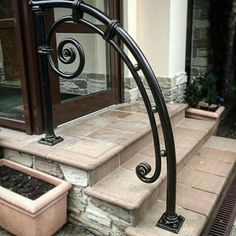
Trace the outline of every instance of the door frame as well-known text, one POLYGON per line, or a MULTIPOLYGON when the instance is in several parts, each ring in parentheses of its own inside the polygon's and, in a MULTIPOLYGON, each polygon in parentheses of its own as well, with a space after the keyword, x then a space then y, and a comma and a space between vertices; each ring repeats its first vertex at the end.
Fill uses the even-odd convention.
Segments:
MULTIPOLYGON (((53 106, 54 118, 54 122, 56 126, 63 123, 85 115, 111 105, 120 103, 123 101, 124 93, 123 84, 121 80, 123 76, 122 73, 123 69, 121 69, 122 65, 120 58, 112 47, 110 51, 111 65, 112 89, 103 91, 93 94, 73 99, 75 100, 67 101, 61 103, 60 95, 59 78, 56 74, 49 69, 50 76, 52 79, 50 80, 51 86, 52 102, 53 106)), ((65 23, 59 27, 56 32, 59 33, 96 33, 84 25, 79 23, 65 23)), ((123 21, 122 9, 123 5, 123 0, 118 1, 114 0, 110 0, 110 11, 111 17, 123 21)), ((54 19, 54 15, 52 11, 47 18, 47 25, 52 25, 54 19)), ((54 38, 53 47, 56 48, 56 42, 54 38)), ((100 28, 105 29, 105 26, 99 25, 100 28)), ((53 61, 56 61, 55 57, 53 61)))
MULTIPOLYGON (((11 27, 14 22, 14 26, 17 31, 17 37, 19 49, 19 54, 21 58, 21 71, 24 75, 22 81, 22 91, 24 110, 25 120, 23 121, 4 118, 0 118, 0 126, 11 128, 24 131, 28 134, 42 134, 44 129, 43 112, 43 108, 41 100, 41 88, 39 74, 38 59, 35 29, 33 22, 33 15, 28 3, 28 0, 12 0, 17 6, 16 15, 18 19, 14 21, 10 22, 11 27)), ((115 60, 112 61, 114 70, 112 72, 113 76, 117 76, 115 86, 116 90, 114 94, 114 101, 106 104, 108 106, 116 103, 120 103, 124 101, 123 63, 116 53, 112 51, 115 56, 115 60)), ((95 108, 103 108, 101 102, 104 98, 101 93, 95 101, 92 97, 90 103, 94 105, 88 107, 85 103, 80 106, 76 107, 76 109, 89 109, 83 115, 93 112, 95 108)), ((123 21, 123 0, 114 0, 113 4, 113 16, 121 22, 122 25, 123 21)), ((65 112, 65 107, 58 108, 55 98, 52 103, 56 113, 58 110, 65 112)), ((66 122, 65 118, 59 116, 56 120, 55 125, 66 122)), ((67 111, 74 111, 74 107, 73 103, 71 105, 67 105, 67 111)), ((52 82, 54 76, 52 71, 49 68, 50 77, 52 82)), ((55 88, 55 83, 51 83, 53 91, 55 88)), ((0 29, 3 27, 0 19, 0 29)), ((71 114, 76 118, 79 117, 75 114, 71 114)), ((7 26, 9 27, 9 21, 7 26)))
MULTIPOLYGON (((21 1, 16 0, 12 0, 13 16, 14 17, 6 20, 0 20, 0 29, 8 28, 9 29, 10 28, 15 30, 16 38, 16 43, 17 51, 16 53, 19 64, 19 65, 21 84, 22 95, 24 111, 24 120, 18 120, 10 118, 2 117, 0 117, 0 125, 12 128, 26 131, 26 133, 31 134, 32 134, 32 128, 31 124, 32 121, 30 105, 30 99, 28 91, 28 76, 27 69, 26 67, 27 63, 25 55, 26 51, 25 49, 24 34, 25 36, 24 30, 22 26, 22 18, 21 18, 23 14, 21 14, 22 9, 22 5, 20 3, 21 1), (4 21, 6 21, 6 24, 4 24, 4 21)), ((25 3, 27 2, 28 5, 28 3, 26 0, 25 3)))

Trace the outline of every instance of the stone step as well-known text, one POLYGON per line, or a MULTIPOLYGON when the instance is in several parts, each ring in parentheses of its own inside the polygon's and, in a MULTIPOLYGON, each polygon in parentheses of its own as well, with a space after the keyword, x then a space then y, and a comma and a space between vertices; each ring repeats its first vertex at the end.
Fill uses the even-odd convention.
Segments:
MULTIPOLYGON (((236 151, 236 140, 229 139, 212 136, 194 157, 178 175, 177 182, 177 213, 181 215, 186 219, 178 235, 181 236, 197 236, 201 234, 217 203, 217 201, 221 195, 224 188, 227 184, 230 177, 235 173, 236 151)), ((165 198, 166 200, 165 192, 161 192, 161 194, 146 214, 143 220, 136 227, 130 227, 126 229, 126 235, 131 236, 140 236, 144 234, 147 236, 154 236, 158 235, 167 236, 174 234, 156 227, 155 225, 165 210, 165 198)))
MULTIPOLYGON (((68 171, 83 176, 82 186, 93 185, 120 166, 130 158, 141 150, 152 141, 151 129, 144 105, 140 101, 133 104, 125 104, 112 106, 104 110, 61 126, 55 130, 56 134, 61 135, 64 139, 64 141, 52 147, 43 145, 37 142, 42 136, 34 135, 30 136, 23 133, 2 128, 0 139, 0 145, 3 149, 3 154, 4 158, 10 159, 24 165, 43 171, 61 178, 65 177, 74 184, 76 184, 68 175, 68 171)), ((186 106, 185 104, 173 104, 168 106, 168 111, 173 125, 184 119, 186 106)), ((159 132, 161 133, 160 122, 156 113, 156 118, 159 132)))
MULTIPOLYGON (((154 184, 145 184, 138 179, 135 173, 135 169, 138 164, 145 161, 154 167, 154 155, 153 144, 150 144, 116 170, 93 186, 85 189, 85 193, 90 197, 92 202, 99 203, 101 207, 104 201, 111 208, 116 208, 118 207, 128 215, 128 220, 131 225, 135 225, 142 220, 145 213, 152 205, 156 200, 156 199, 162 192, 166 192, 165 181, 166 183, 166 159, 162 158, 162 169, 160 177, 154 184)), ((186 118, 174 126, 173 130, 176 146, 178 172, 182 170, 191 158, 195 155, 197 151, 209 138, 215 130, 216 123, 213 121, 207 121, 195 120, 186 118)), ((162 136, 160 142, 161 146, 165 145, 162 136)))

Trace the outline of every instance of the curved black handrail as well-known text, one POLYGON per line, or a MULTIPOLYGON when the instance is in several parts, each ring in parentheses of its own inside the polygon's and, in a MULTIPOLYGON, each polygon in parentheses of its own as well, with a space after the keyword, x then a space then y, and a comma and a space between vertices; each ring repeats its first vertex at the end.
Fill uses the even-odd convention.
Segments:
POLYGON ((151 166, 147 163, 140 163, 136 168, 136 173, 139 179, 146 183, 153 183, 159 178, 161 170, 161 156, 167 156, 167 208, 165 213, 162 218, 158 223, 160 227, 177 232, 176 228, 180 227, 183 221, 182 217, 177 215, 175 211, 176 209, 176 159, 174 139, 171 125, 168 113, 161 89, 153 71, 145 56, 135 42, 125 30, 120 25, 117 21, 112 19, 99 10, 87 4, 80 0, 70 1, 72 0, 31 0, 30 3, 39 19, 41 29, 42 29, 44 10, 48 8, 68 8, 72 9, 72 15, 63 17, 59 19, 54 23, 49 31, 47 38, 44 32, 40 32, 44 35, 40 39, 40 48, 39 53, 46 55, 50 66, 57 74, 67 79, 73 78, 79 75, 83 69, 85 61, 85 56, 81 45, 75 39, 68 38, 59 43, 58 52, 59 58, 62 63, 68 64, 75 61, 76 54, 73 48, 65 48, 66 44, 73 44, 79 52, 80 58, 80 62, 77 70, 71 74, 66 74, 62 72, 55 66, 51 57, 51 43, 52 38, 55 31, 58 26, 66 22, 77 22, 85 24, 101 36, 114 48, 121 57, 131 72, 135 80, 141 94, 149 117, 153 138, 155 153, 155 170, 152 176, 147 175, 151 172, 151 166), (153 108, 150 101, 142 81, 138 73, 140 69, 143 73, 149 86, 155 102, 163 131, 165 146, 166 150, 160 150, 160 146, 157 127, 153 108), (123 42, 132 54, 137 62, 137 65, 133 65, 123 49, 119 47, 113 39, 115 36, 123 42), (86 13, 103 23, 107 28, 103 31, 90 22, 82 18, 84 13, 86 13))

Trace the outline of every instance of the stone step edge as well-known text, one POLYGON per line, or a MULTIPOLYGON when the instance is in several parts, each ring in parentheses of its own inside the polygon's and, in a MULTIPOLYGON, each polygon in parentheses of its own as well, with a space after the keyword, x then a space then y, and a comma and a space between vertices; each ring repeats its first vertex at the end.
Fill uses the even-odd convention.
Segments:
MULTIPOLYGON (((98 167, 103 165, 108 161, 112 159, 118 155, 120 153, 127 150, 131 145, 136 143, 151 134, 151 129, 149 125, 145 131, 141 134, 136 135, 131 141, 131 143, 129 139, 129 141, 126 145, 122 146, 119 145, 114 148, 114 151, 110 151, 106 152, 99 162, 93 164, 85 165, 82 163, 77 162, 75 163, 67 158, 64 159, 66 160, 59 159, 58 160, 56 156, 50 156, 50 153, 46 155, 43 153, 38 152, 37 155, 29 150, 25 151, 25 150, 11 147, 8 147, 6 143, 6 145, 2 145, 0 148, 13 150, 24 154, 39 157, 49 161, 58 162, 58 163, 67 165, 73 167, 78 168, 85 171, 93 171, 97 169, 98 167)), ((184 117, 185 111, 188 106, 186 104, 182 104, 175 112, 170 114, 170 118, 172 122, 172 123, 176 123, 180 122, 183 117, 184 120, 184 117), (177 116, 179 115, 180 117, 177 116)), ((159 120, 157 123, 157 127, 160 131, 161 126, 159 120)))

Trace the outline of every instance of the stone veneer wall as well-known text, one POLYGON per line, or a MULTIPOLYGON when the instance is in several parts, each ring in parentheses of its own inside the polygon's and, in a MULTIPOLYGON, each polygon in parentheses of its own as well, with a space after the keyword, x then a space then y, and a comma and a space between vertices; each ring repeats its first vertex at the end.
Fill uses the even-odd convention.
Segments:
POLYGON ((209 48, 210 44, 209 32, 210 26, 210 18, 209 20, 210 14, 209 16, 210 1, 208 0, 194 0, 193 11, 192 38, 192 61, 191 76, 193 77, 197 77, 202 76, 206 73, 208 65, 209 48))
MULTIPOLYGON (((171 78, 165 77, 167 78, 162 78, 158 77, 157 79, 163 93, 165 101, 169 103, 173 103, 174 102, 179 103, 184 102, 184 93, 186 86, 187 81, 187 77, 186 73, 179 73, 179 74, 171 78)), ((136 84, 133 78, 126 78, 125 81, 125 101, 127 102, 131 102, 137 100, 141 96, 138 89, 136 84)), ((153 101, 153 99, 148 85, 146 80, 144 79, 143 78, 143 82, 151 101, 153 101)))
POLYGON ((26 166, 68 181, 72 183, 73 187, 69 192, 67 208, 68 208, 68 221, 75 225, 81 226, 83 228, 92 232, 98 236, 123 236, 125 229, 131 225, 133 221, 133 217, 130 212, 119 207, 102 202, 98 200, 92 199, 83 193, 84 189, 91 185, 90 180, 92 173, 70 166, 44 159, 36 156, 32 156, 27 154, 18 152, 10 149, 3 149, 3 154, 0 153, 0 158, 5 158, 26 166))

